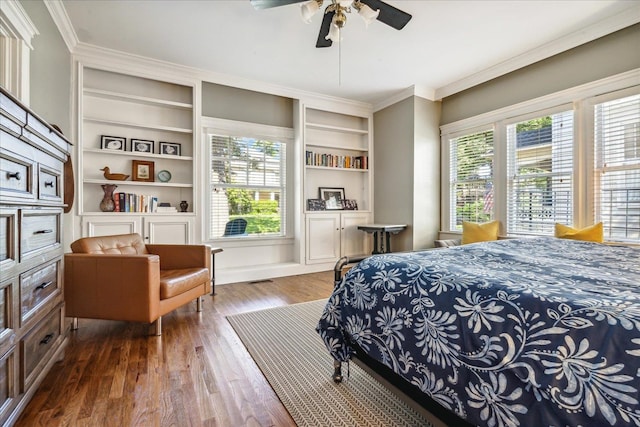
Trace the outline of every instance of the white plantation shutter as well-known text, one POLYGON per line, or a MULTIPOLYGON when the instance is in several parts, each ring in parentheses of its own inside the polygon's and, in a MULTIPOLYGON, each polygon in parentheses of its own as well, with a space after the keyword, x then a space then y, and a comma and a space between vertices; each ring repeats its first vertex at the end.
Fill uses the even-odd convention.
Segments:
POLYGON ((282 142, 255 138, 209 134, 211 167, 210 186, 211 195, 210 218, 210 238, 215 239, 223 236, 227 222, 236 218, 244 218, 249 224, 246 234, 253 236, 284 236, 286 232, 286 199, 285 195, 286 177, 286 144, 282 142))
POLYGON ((474 133, 449 140, 450 152, 450 163, 449 167, 450 175, 450 230, 462 230, 462 221, 485 222, 493 219, 494 213, 493 165, 494 135, 493 129, 474 133))
POLYGON ((594 218, 596 222, 603 221, 605 240, 614 241, 640 242, 640 94, 598 104, 594 106, 595 166, 594 175, 594 218))
POLYGON ((507 168, 508 172, 507 201, 507 233, 512 234, 527 234, 550 235, 554 233, 555 222, 572 225, 573 221, 573 111, 565 111, 513 124, 506 126, 507 138, 507 168))

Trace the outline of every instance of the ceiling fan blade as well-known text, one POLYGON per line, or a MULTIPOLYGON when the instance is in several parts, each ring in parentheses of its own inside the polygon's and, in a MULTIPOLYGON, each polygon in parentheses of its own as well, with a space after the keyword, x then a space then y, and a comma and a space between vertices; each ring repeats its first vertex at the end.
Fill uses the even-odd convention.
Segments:
POLYGON ((333 18, 335 14, 335 11, 330 11, 325 13, 324 14, 323 19, 319 33, 316 45, 317 48, 328 47, 332 46, 332 41, 325 38, 329 33, 331 23, 333 18))
POLYGON ((301 3, 308 0, 250 0, 250 2, 254 8, 258 10, 282 6, 297 3, 301 3))
POLYGON ((360 2, 367 5, 375 10, 381 11, 376 19, 400 31, 409 21, 413 16, 396 8, 380 0, 360 0, 360 2))

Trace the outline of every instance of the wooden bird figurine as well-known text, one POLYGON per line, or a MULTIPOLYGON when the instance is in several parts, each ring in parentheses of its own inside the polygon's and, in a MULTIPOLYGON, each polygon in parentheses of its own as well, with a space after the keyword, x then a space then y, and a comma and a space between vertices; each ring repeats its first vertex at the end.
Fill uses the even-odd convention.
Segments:
POLYGON ((122 180, 122 181, 126 180, 129 176, 130 175, 119 173, 111 173, 109 167, 105 166, 105 167, 99 170, 104 171, 104 177, 109 180, 122 180))

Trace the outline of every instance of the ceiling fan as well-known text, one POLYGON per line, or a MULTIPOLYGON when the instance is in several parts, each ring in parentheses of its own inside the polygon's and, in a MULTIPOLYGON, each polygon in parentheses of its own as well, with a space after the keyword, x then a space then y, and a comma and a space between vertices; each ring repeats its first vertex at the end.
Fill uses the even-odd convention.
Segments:
MULTIPOLYGON (((350 13, 353 7, 364 20, 366 24, 376 19, 398 30, 402 29, 413 16, 379 0, 327 0, 331 2, 325 9, 316 45, 317 48, 330 47, 333 41, 338 41, 340 37, 340 32, 346 21, 346 13, 350 13)), ((309 22, 311 17, 318 11, 323 4, 323 0, 249 0, 255 9, 264 9, 298 3, 305 3, 300 7, 304 21, 309 22)))

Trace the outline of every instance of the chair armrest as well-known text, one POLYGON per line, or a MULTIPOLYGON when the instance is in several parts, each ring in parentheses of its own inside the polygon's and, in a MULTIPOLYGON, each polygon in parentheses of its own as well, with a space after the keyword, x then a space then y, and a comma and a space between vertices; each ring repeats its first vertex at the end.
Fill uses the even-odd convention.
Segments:
POLYGON ((147 322, 152 322, 158 318, 160 297, 160 264, 158 255, 148 254, 133 255, 109 254, 85 254, 67 253, 65 257, 64 273, 66 310, 69 317, 80 317, 147 322))
POLYGON ((158 255, 160 259, 160 270, 169 270, 191 268, 208 268, 211 272, 211 248, 206 245, 184 245, 162 244, 147 244, 146 246, 149 253, 158 255))

